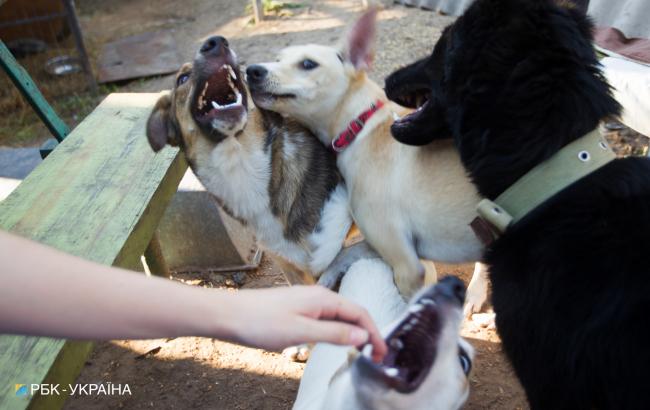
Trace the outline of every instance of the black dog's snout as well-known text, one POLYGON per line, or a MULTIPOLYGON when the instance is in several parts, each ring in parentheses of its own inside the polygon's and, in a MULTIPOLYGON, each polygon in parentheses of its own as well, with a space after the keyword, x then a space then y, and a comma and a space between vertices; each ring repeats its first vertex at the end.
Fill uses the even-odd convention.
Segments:
POLYGON ((456 277, 452 276, 446 276, 437 283, 435 287, 435 292, 444 295, 449 298, 458 302, 462 305, 465 300, 465 296, 466 292, 464 284, 461 280, 456 277))
POLYGON ((264 67, 260 65, 251 65, 246 69, 247 78, 249 83, 259 83, 265 79, 269 71, 264 67))
POLYGON ((224 37, 220 36, 212 36, 206 40, 200 49, 201 54, 205 55, 214 54, 219 55, 225 49, 229 47, 228 41, 224 37))

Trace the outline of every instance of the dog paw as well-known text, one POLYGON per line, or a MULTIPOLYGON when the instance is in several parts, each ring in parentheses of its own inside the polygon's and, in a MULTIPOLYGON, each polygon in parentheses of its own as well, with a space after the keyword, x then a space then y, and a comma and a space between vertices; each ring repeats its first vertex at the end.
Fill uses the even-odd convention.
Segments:
POLYGON ((495 319, 496 316, 495 313, 480 313, 472 315, 472 321, 481 328, 494 329, 496 328, 495 319))
POLYGON ((464 306, 464 316, 468 319, 472 318, 474 314, 480 312, 482 308, 486 298, 477 297, 472 300, 468 297, 464 306))
POLYGON ((287 358, 295 362, 303 363, 307 361, 310 355, 312 345, 308 344, 301 344, 303 345, 292 346, 287 348, 282 351, 282 355, 287 358))
POLYGON ((487 299, 488 291, 488 282, 485 265, 476 263, 475 270, 467 290, 464 308, 464 314, 467 319, 471 318, 474 313, 480 312, 487 299))
POLYGON ((328 269, 318 278, 317 285, 322 286, 331 290, 334 290, 339 280, 342 275, 340 272, 335 269, 328 269))

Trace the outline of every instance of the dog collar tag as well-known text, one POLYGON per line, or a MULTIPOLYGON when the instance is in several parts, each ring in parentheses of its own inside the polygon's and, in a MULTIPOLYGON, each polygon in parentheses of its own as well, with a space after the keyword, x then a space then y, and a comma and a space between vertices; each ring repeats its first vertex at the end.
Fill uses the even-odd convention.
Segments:
POLYGON ((369 109, 363 112, 356 118, 349 123, 345 131, 338 135, 338 137, 333 140, 331 144, 331 148, 334 152, 338 153, 342 151, 351 144, 364 127, 366 122, 384 105, 383 101, 377 100, 369 109))

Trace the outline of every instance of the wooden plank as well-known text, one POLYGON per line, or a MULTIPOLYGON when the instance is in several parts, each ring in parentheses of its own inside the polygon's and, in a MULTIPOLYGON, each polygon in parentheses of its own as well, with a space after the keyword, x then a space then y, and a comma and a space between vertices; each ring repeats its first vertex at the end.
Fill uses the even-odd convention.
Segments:
POLYGON ((180 68, 184 61, 180 56, 175 38, 171 31, 148 32, 119 39, 112 42, 104 43, 97 63, 98 71, 98 78, 100 83, 107 83, 130 79, 175 73, 180 68))
POLYGON ((159 236, 157 232, 154 232, 153 236, 144 254, 149 271, 153 275, 169 278, 172 276, 162 251, 159 236))
MULTIPOLYGON (((0 204, 0 228, 7 230, 90 260, 109 265, 128 266, 144 252, 163 213, 187 167, 185 160, 178 150, 169 147, 156 154, 151 151, 145 136, 145 122, 159 94, 111 94, 67 137, 63 143, 34 170, 12 194, 0 204)), ((81 344, 52 339, 15 336, 0 336, 0 386, 11 386, 15 384, 48 383, 68 384, 74 381, 90 349, 90 343, 81 344)), ((31 402, 15 396, 13 388, 0 388, 0 409, 40 408, 51 409, 59 407, 66 397, 48 396, 35 396, 31 402)))
POLYGON ((54 137, 60 142, 69 134, 69 128, 59 117, 45 99, 27 72, 15 59, 2 40, 0 40, 0 65, 9 77, 38 115, 54 137))
POLYGON ((1 336, 0 341, 0 352, 1 378, 6 388, 1 390, 0 401, 0 408, 4 410, 25 409, 25 408, 50 410, 61 407, 67 396, 51 396, 17 397, 13 388, 15 384, 48 383, 62 383, 66 385, 73 382, 83 366, 84 360, 92 349, 92 342, 67 342, 63 340, 30 337, 10 336, 1 336), (27 369, 18 369, 24 362, 27 369), (7 363, 12 365, 15 367, 8 367, 7 363), (53 362, 51 358, 57 358, 53 362))

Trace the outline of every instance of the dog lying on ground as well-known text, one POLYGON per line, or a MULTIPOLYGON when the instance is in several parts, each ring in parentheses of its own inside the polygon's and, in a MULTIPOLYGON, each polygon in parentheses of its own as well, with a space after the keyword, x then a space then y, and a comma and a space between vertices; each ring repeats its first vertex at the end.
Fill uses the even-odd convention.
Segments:
POLYGON ((294 410, 362 410, 403 409, 452 410, 459 409, 468 397, 469 389, 468 377, 474 355, 472 347, 459 336, 465 287, 456 277, 444 277, 436 285, 420 291, 407 306, 395 285, 391 269, 381 259, 363 259, 355 262, 342 278, 339 293, 366 308, 378 326, 384 330, 389 352, 381 364, 376 364, 366 355, 345 347, 317 343, 312 352, 301 381, 294 410))
MULTIPOLYGON (((614 159, 610 151, 610 161, 556 193, 503 231, 487 250, 485 260, 489 266, 497 328, 507 353, 534 409, 650 409, 647 378, 650 351, 646 346, 650 335, 645 318, 650 299, 650 274, 647 248, 650 241, 650 161, 645 158, 614 159)), ((397 140, 429 150, 427 144, 453 136, 462 160, 481 194, 493 201, 534 168, 547 164, 569 145, 582 143, 605 117, 618 116, 620 108, 602 74, 591 41, 592 23, 572 7, 549 0, 477 0, 457 21, 445 30, 430 56, 393 73, 385 82, 389 98, 405 104, 424 94, 428 101, 418 108, 418 113, 395 123, 391 131, 397 140)), ((602 141, 565 159, 564 165, 573 169, 593 161, 598 150, 609 151, 602 141)))
POLYGON ((337 164, 346 182, 353 218, 367 241, 393 269, 397 286, 405 297, 412 295, 422 284, 425 270, 419 258, 452 263, 478 261, 484 248, 468 226, 475 214, 474 209, 480 198, 467 176, 451 141, 439 141, 423 150, 396 143, 389 133, 394 114, 406 115, 407 110, 388 101, 382 89, 366 76, 365 70, 371 58, 371 44, 374 38, 375 10, 363 15, 352 29, 347 46, 342 50, 326 46, 312 45, 290 47, 282 51, 277 62, 252 65, 247 68, 247 80, 256 105, 295 119, 315 133, 325 146, 338 149, 337 164))
POLYGON ((147 136, 152 147, 156 152, 168 144, 181 147, 191 168, 205 187, 218 201, 227 213, 253 229, 259 243, 274 256, 286 273, 297 272, 318 276, 330 265, 340 251, 351 223, 347 205, 347 195, 336 166, 334 156, 322 147, 306 129, 276 114, 248 106, 248 93, 237 64, 236 57, 223 37, 211 37, 202 45, 193 63, 184 65, 176 76, 176 83, 171 93, 163 95, 156 104, 147 124, 147 136))

